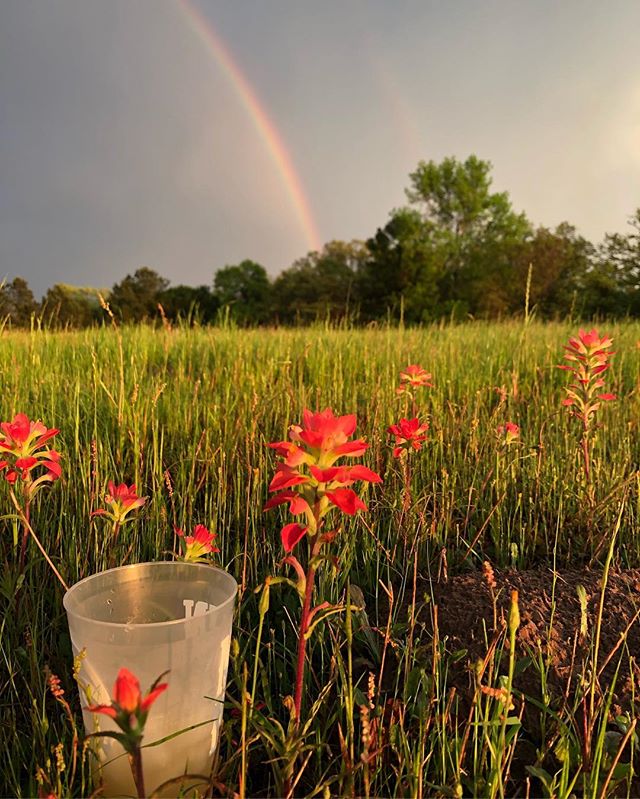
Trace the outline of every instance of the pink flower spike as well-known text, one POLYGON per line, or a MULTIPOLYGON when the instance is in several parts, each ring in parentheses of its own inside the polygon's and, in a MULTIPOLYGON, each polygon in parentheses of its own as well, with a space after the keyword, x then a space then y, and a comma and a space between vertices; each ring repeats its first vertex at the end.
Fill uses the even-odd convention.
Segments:
POLYGON ((401 388, 403 383, 414 387, 422 386, 427 387, 432 387, 431 380, 433 376, 417 364, 413 364, 408 366, 400 372, 401 388))
POLYGON ((607 401, 616 400, 616 395, 608 392, 598 393, 598 390, 605 387, 604 375, 609 369, 609 359, 614 353, 609 349, 614 341, 607 335, 601 336, 595 327, 590 330, 580 329, 578 336, 570 338, 566 349, 565 359, 570 361, 571 365, 562 364, 558 366, 572 373, 574 382, 565 388, 566 396, 562 403, 565 407, 570 407, 572 416, 580 420, 586 435, 600 406, 595 398, 607 401))
POLYGON ((368 444, 360 439, 348 440, 355 433, 357 420, 354 414, 336 416, 329 407, 322 411, 303 410, 303 424, 289 426, 290 442, 275 442, 270 445, 281 457, 268 489, 276 494, 264 504, 265 511, 288 502, 290 512, 294 515, 305 514, 307 524, 291 523, 281 529, 281 539, 286 552, 290 552, 306 533, 311 536, 314 545, 328 543, 325 518, 332 509, 331 505, 351 515, 367 507, 349 487, 356 481, 381 482, 380 476, 363 465, 346 466, 335 464, 343 457, 357 457, 367 450, 368 444))
POLYGON ((15 415, 14 419, 10 422, 5 422, 1 424, 1 428, 7 440, 7 442, 15 447, 22 447, 27 440, 31 429, 31 424, 26 414, 20 413, 15 415))
POLYGON ((0 423, 0 451, 5 455, 14 458, 13 462, 8 459, 3 460, 4 467, 11 465, 5 476, 12 485, 19 478, 26 484, 26 489, 31 497, 46 482, 52 482, 61 476, 61 468, 57 463, 60 459, 60 454, 54 450, 49 450, 44 447, 45 443, 59 432, 56 428, 49 429, 39 421, 30 421, 26 414, 18 413, 12 421, 0 423), (39 475, 33 471, 42 466, 48 471, 39 475), (53 461, 57 465, 50 466, 53 461))

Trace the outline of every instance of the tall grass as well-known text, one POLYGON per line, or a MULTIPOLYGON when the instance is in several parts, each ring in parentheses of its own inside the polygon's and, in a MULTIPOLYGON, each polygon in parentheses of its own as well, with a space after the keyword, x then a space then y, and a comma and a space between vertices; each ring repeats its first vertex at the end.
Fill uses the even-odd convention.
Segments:
MULTIPOLYGON (((275 459, 265 443, 281 439, 306 407, 358 414, 358 432, 372 444, 364 461, 383 475, 385 484, 368 488, 369 513, 344 524, 339 573, 321 575, 319 593, 336 604, 351 588, 364 598, 363 609, 353 613, 351 632, 340 617, 321 627, 310 643, 307 725, 296 792, 386 795, 505 795, 519 722, 505 726, 499 696, 471 690, 471 705, 450 694, 446 680, 452 654, 418 612, 426 597, 417 590, 446 566, 449 572, 479 568, 486 559, 498 567, 581 564, 603 560, 618 516, 615 564, 640 566, 638 463, 639 440, 638 351, 640 324, 611 327, 617 353, 606 382, 620 397, 599 411, 593 455, 596 508, 586 508, 580 474, 579 432, 560 403, 566 375, 555 368, 571 329, 565 324, 508 323, 407 329, 396 328, 276 330, 108 328, 72 333, 2 333, 0 352, 3 420, 21 411, 60 429, 57 446, 63 454, 64 479, 36 501, 31 523, 68 584, 111 565, 106 526, 90 514, 100 503, 108 479, 135 483, 150 498, 138 522, 123 529, 122 554, 130 549, 129 562, 169 557, 176 546, 173 528, 205 523, 218 532, 219 561, 241 584, 230 694, 246 723, 241 687, 248 682, 261 705, 262 726, 249 725, 242 759, 237 751, 241 724, 231 716, 220 754, 219 783, 236 790, 244 768, 246 795, 277 793, 279 765, 266 762, 282 755, 266 733, 267 724, 287 723, 282 698, 293 691, 297 601, 285 588, 273 589, 260 648, 256 651, 259 600, 252 591, 277 570, 282 556, 278 532, 285 513, 261 513, 275 459), (391 457, 386 427, 408 411, 395 394, 398 372, 410 362, 432 371, 434 387, 422 393, 421 415, 430 417, 429 443, 412 460, 411 509, 403 511, 401 470, 391 457), (505 453, 498 448, 495 428, 509 419, 521 425, 521 442, 505 453), (394 680, 380 667, 393 662, 394 680), (257 657, 258 686, 250 684, 257 657), (338 701, 311 702, 324 693, 338 701)), ((72 736, 65 710, 46 690, 45 666, 61 677, 68 697, 73 697, 72 659, 59 588, 40 553, 31 545, 23 585, 17 570, 17 525, 10 517, 3 520, 0 643, 0 794, 32 796, 43 781, 63 795, 87 795, 88 769, 78 767, 69 783, 72 736)), ((500 657, 508 631, 487 640, 488 658, 478 679, 499 685, 500 657)), ((549 709, 548 722, 562 741, 577 734, 567 717, 549 709)), ((589 791, 597 796, 613 759, 601 758, 602 780, 589 773, 589 791)), ((577 783, 563 776, 567 796, 577 783)), ((10 513, 5 485, 0 487, 6 512, 10 513)), ((540 771, 544 753, 528 764, 540 771)), ((611 775, 606 791, 621 783, 611 775)))

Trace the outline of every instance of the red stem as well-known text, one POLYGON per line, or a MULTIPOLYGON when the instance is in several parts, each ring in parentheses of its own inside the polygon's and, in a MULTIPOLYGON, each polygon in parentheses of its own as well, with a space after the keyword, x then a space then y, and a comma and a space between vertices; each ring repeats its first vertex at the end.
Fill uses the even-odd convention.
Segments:
POLYGON ((139 799, 145 799, 146 795, 144 782, 144 778, 142 764, 142 757, 141 752, 138 746, 136 746, 135 751, 129 755, 132 773, 139 799))
MULTIPOLYGON (((298 726, 300 719, 305 667, 306 639, 306 634, 309 624, 309 620, 315 573, 315 568, 312 564, 307 571, 305 595, 301 616, 298 641, 296 679, 294 704, 296 715, 296 726, 298 726)), ((315 556, 316 541, 314 541, 311 552, 311 560, 315 556)))

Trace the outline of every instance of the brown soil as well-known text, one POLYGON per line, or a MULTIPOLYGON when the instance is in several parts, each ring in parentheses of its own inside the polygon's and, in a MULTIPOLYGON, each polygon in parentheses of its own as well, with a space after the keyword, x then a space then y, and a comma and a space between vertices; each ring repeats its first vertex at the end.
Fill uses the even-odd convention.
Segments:
MULTIPOLYGON (((480 571, 457 576, 444 583, 422 587, 426 593, 432 593, 438 608, 438 627, 440 639, 446 639, 446 651, 467 650, 467 655, 455 666, 450 674, 460 694, 469 696, 472 680, 468 664, 486 656, 487 642, 503 629, 506 622, 512 589, 518 590, 521 622, 517 635, 517 656, 537 657, 540 650, 549 661, 549 693, 558 700, 575 685, 592 646, 601 597, 602 572, 583 570, 555 572, 549 570, 495 571, 497 618, 497 630, 494 626, 494 601, 485 577, 480 571), (577 589, 580 584, 585 588, 587 599, 587 635, 580 636, 582 615, 577 589)), ((600 636, 598 667, 601 687, 605 692, 620 665, 615 687, 615 702, 625 708, 629 707, 634 680, 636 693, 640 690, 640 669, 631 663, 634 674, 630 674, 630 655, 637 657, 640 653, 640 587, 640 569, 610 572, 606 588, 600 636), (619 644, 625 632, 627 650, 619 644), (615 650, 613 657, 606 663, 608 656, 615 650)), ((515 687, 530 696, 540 697, 540 677, 537 667, 531 665, 515 680, 515 687)), ((419 620, 432 628, 433 610, 428 604, 420 609, 419 620)))

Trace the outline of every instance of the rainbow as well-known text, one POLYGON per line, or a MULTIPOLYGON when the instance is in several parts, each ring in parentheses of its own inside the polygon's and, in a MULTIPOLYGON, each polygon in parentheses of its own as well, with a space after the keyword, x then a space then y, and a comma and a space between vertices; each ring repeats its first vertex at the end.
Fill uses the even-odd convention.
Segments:
POLYGON ((322 250, 322 242, 309 203, 290 155, 280 134, 259 100, 254 90, 211 23, 191 0, 178 0, 178 5, 184 12, 189 25, 205 45, 227 77, 263 141, 287 191, 305 235, 309 250, 322 250))

